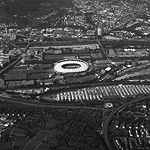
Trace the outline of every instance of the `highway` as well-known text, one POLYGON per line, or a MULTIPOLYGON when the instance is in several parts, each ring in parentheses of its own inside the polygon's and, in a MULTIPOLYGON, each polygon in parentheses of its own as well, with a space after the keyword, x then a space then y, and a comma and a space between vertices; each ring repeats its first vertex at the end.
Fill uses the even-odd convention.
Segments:
POLYGON ((114 41, 116 40, 108 40, 110 41, 106 40, 108 41, 102 39, 101 42, 103 44, 107 46, 113 46, 120 45, 118 46, 126 45, 139 46, 150 46, 150 42, 148 41, 130 41, 122 40, 116 41, 118 40, 114 41))
POLYGON ((104 49, 102 44, 100 40, 98 38, 97 41, 101 49, 103 54, 104 54, 106 58, 109 62, 111 64, 110 58, 109 60, 107 53, 106 55, 106 53, 105 49, 104 49))
POLYGON ((49 108, 54 108, 69 109, 87 109, 92 110, 90 109, 95 110, 101 110, 108 111, 112 111, 112 109, 103 108, 97 107, 92 107, 82 106, 66 105, 62 104, 64 105, 59 104, 61 105, 56 104, 58 105, 53 105, 49 103, 44 102, 44 103, 36 101, 30 101, 30 100, 28 101, 24 99, 18 98, 12 98, 1 96, 0 95, 0 100, 3 101, 7 101, 11 103, 22 104, 28 106, 40 107, 49 108))
POLYGON ((27 52, 27 51, 31 44, 29 43, 25 49, 23 53, 20 54, 16 60, 12 62, 7 66, 4 68, 0 70, 0 75, 1 75, 9 69, 20 61, 22 57, 22 54, 27 52))
POLYGON ((141 101, 146 99, 150 99, 150 96, 144 96, 146 97, 139 98, 126 103, 125 103, 122 105, 113 110, 106 119, 103 125, 104 128, 103 129, 104 138, 106 142, 106 143, 108 146, 110 150, 112 149, 112 146, 110 144, 108 138, 109 140, 109 137, 108 130, 107 130, 109 126, 109 122, 110 122, 114 114, 116 113, 121 109, 122 109, 127 106, 132 104, 133 103, 141 101))
MULTIPOLYGON (((43 103, 39 102, 38 104, 38 102, 28 101, 17 98, 17 99, 5 97, 0 96, 0 100, 7 101, 14 104, 14 103, 28 106, 39 107, 50 108, 65 109, 80 109, 84 110, 82 109, 92 110, 90 109, 95 110, 111 111, 113 110, 110 109, 98 108, 94 107, 78 106, 66 106, 56 105, 52 105, 48 103, 43 103)), ((108 146, 103 142, 103 138, 99 135, 98 131, 86 120, 83 121, 85 122, 92 128, 93 128, 94 131, 97 135, 100 141, 100 149, 103 150, 108 150, 108 146)))
MULTIPOLYGON (((87 41, 89 40, 83 41, 85 40, 81 41, 75 40, 76 41, 71 41, 71 44, 70 42, 60 43, 61 42, 57 43, 58 42, 50 43, 51 42, 47 43, 34 42, 33 41, 31 46, 36 47, 41 47, 45 46, 46 47, 54 46, 58 46, 62 45, 61 46, 65 44, 66 45, 80 45, 84 44, 82 45, 87 44, 98 44, 97 41, 97 39, 93 39, 91 40, 87 41)), ((146 46, 150 46, 150 42, 148 41, 140 41, 136 40, 132 41, 134 40, 131 41, 127 40, 129 41, 123 40, 106 40, 102 39, 100 40, 102 45, 107 45, 105 46, 113 45, 117 45, 115 44, 122 45, 131 45, 135 46, 137 45, 146 46)), ((23 43, 15 43, 15 45, 20 46, 20 45, 24 45, 25 46, 29 44, 25 42, 23 43)), ((69 42, 69 39, 68 40, 69 42)))

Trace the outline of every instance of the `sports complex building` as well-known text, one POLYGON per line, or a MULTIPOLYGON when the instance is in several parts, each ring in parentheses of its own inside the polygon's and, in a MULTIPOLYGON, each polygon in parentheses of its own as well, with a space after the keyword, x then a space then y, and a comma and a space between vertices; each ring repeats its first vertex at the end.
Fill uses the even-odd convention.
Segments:
POLYGON ((70 73, 68 74, 79 73, 85 72, 87 71, 89 67, 88 63, 82 60, 78 59, 65 59, 58 61, 54 66, 54 71, 59 74, 66 74, 70 73))

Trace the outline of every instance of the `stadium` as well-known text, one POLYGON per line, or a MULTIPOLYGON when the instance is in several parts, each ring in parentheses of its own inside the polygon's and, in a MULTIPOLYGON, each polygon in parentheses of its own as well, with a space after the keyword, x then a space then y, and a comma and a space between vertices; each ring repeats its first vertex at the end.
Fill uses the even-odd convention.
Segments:
POLYGON ((54 67, 55 72, 58 73, 64 74, 71 73, 79 73, 87 71, 89 67, 88 63, 82 60, 78 59, 66 59, 62 60, 56 63, 54 67))

